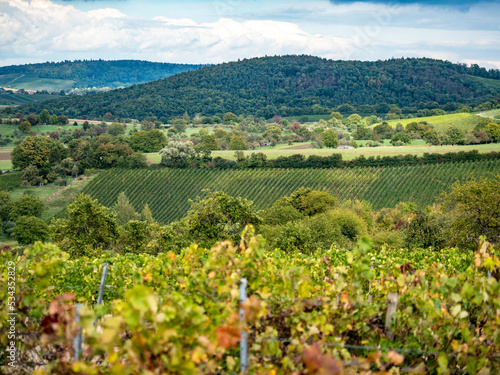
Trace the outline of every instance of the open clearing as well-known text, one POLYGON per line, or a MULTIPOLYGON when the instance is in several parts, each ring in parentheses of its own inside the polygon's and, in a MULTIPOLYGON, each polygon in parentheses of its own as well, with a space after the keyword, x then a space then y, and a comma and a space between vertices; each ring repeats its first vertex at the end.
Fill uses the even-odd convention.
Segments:
POLYGON ((452 125, 463 131, 471 131, 474 127, 481 119, 481 117, 477 115, 469 113, 456 113, 454 114, 450 114, 438 116, 420 117, 405 119, 390 120, 386 122, 388 122, 390 126, 395 127, 399 122, 403 125, 413 122, 426 122, 434 125, 435 129, 440 132, 443 132, 452 125))
POLYGON ((36 91, 46 90, 52 92, 63 90, 70 90, 73 86, 75 82, 71 80, 57 79, 43 78, 30 74, 13 73, 11 74, 6 74, 0 77, 0 87, 3 87, 15 89, 20 89, 36 91))
MULTIPOLYGON (((361 147, 357 149, 315 149, 311 148, 293 149, 288 148, 292 146, 283 145, 279 148, 260 148, 253 150, 248 150, 244 151, 245 157, 257 152, 263 152, 270 160, 278 158, 280 156, 289 156, 295 154, 326 156, 336 153, 342 154, 344 160, 350 160, 358 157, 362 155, 366 157, 375 156, 390 156, 411 154, 421 156, 425 153, 444 153, 477 150, 481 153, 486 153, 494 151, 500 152, 500 144, 495 144, 472 145, 458 146, 430 146, 425 144, 408 146, 394 147, 390 146, 372 147, 361 147)), ((235 151, 229 150, 223 151, 213 151, 211 156, 216 157, 218 156, 232 160, 236 160, 235 155, 235 151)), ((154 163, 160 163, 162 157, 157 153, 150 153, 146 156, 154 163)))

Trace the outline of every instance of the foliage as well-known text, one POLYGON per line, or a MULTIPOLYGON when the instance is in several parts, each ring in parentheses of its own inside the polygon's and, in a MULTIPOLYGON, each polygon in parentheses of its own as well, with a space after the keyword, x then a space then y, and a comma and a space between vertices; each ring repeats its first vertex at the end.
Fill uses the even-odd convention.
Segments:
MULTIPOLYGON (((12 261, 20 271, 15 288, 18 333, 27 329, 42 333, 41 339, 19 340, 20 363, 25 364, 32 348, 50 363, 40 373, 132 374, 146 371, 182 374, 238 372, 238 348, 241 329, 249 333, 249 373, 368 373, 429 372, 452 373, 454 368, 469 373, 496 373, 500 370, 496 360, 498 327, 496 306, 498 306, 500 265, 495 249, 485 243, 472 255, 449 248, 437 253, 424 250, 373 250, 365 239, 346 252, 335 248, 308 255, 271 249, 249 228, 242 236, 239 247, 226 242, 206 250, 194 245, 177 254, 104 254, 94 257, 70 258, 52 245, 37 243, 21 256, 5 251, 0 253, 2 265, 12 261), (80 324, 84 331, 84 352, 78 362, 72 362, 71 344, 77 332, 74 322, 74 305, 77 300, 86 304, 80 311, 80 324), (103 306, 93 307, 103 262, 111 264, 103 306), (396 313, 390 325, 394 338, 383 329, 388 295, 397 291, 399 298, 396 313), (248 280, 248 300, 243 306, 242 323, 237 313, 240 306, 238 290, 241 278, 248 280)), ((7 321, 8 303, 0 306, 1 321, 7 321)), ((7 283, 9 268, 3 267, 1 278, 7 283)), ((8 288, 2 288, 0 297, 8 301, 8 288)), ((7 336, 1 335, 2 345, 6 346, 7 336)))
POLYGON ((143 131, 135 132, 130 136, 129 143, 133 150, 137 151, 148 152, 146 153, 154 152, 158 152, 168 144, 168 141, 164 133, 157 129, 153 129, 149 131, 143 131))
POLYGON ((18 129, 23 132, 27 133, 31 131, 31 124, 27 121, 22 121, 19 126, 18 129))
POLYGON ((48 226, 45 221, 37 217, 31 216, 21 216, 16 219, 14 228, 12 236, 17 240, 19 244, 25 245, 29 244, 33 244, 37 241, 46 241, 49 237, 49 230, 48 226))
POLYGON ((443 195, 443 201, 448 209, 453 209, 454 213, 454 218, 452 226, 455 237, 459 239, 459 244, 469 246, 472 250, 480 243, 480 239, 483 235, 489 242, 496 243, 500 243, 500 176, 496 176, 494 179, 480 178, 479 179, 473 178, 463 182, 458 181, 453 184, 451 191, 443 195))
POLYGON ((67 219, 61 219, 53 220, 50 227, 51 237, 61 248, 73 255, 82 255, 90 251, 94 251, 108 247, 114 243, 118 235, 116 219, 109 209, 98 204, 97 200, 92 200, 90 196, 81 193, 67 208, 67 219))
POLYGON ((60 160, 54 160, 54 162, 62 160, 67 152, 63 145, 58 141, 51 138, 40 136, 28 136, 21 143, 14 148, 11 154, 13 167, 16 169, 23 169, 31 165, 34 165, 39 168, 50 163, 50 155, 57 151, 60 153, 60 160))
POLYGON ((170 142, 166 147, 159 151, 159 153, 161 156, 161 164, 167 167, 176 168, 184 168, 189 165, 189 162, 193 160, 196 156, 196 152, 193 146, 192 142, 186 141, 188 142, 170 142))
POLYGON ((245 150, 248 148, 246 142, 239 136, 233 136, 229 144, 229 149, 232 150, 245 150))
POLYGON ((44 182, 43 178, 44 177, 40 176, 40 172, 38 168, 34 165, 31 165, 23 169, 22 174, 21 181, 21 185, 24 187, 37 186, 42 183, 44 182))
POLYGON ((389 105, 395 104, 399 107, 425 108, 434 102, 443 106, 450 102, 467 103, 478 103, 498 94, 498 88, 477 81, 476 76, 499 80, 497 71, 455 64, 449 62, 424 58, 391 59, 386 61, 335 61, 309 56, 293 56, 289 55, 248 59, 236 62, 205 67, 196 71, 175 75, 166 79, 114 91, 83 96, 71 96, 46 101, 42 104, 32 103, 19 107, 25 115, 46 108, 52 113, 63 114, 77 113, 98 119, 108 113, 121 118, 135 118, 141 120, 152 115, 166 123, 171 117, 200 113, 204 116, 223 115, 229 112, 236 114, 250 114, 271 119, 274 115, 289 116, 299 116, 304 114, 321 113, 328 114, 335 110, 343 113, 366 112, 385 114, 391 110, 389 105))
POLYGON ((189 235, 197 242, 206 247, 212 246, 215 242, 229 238, 236 242, 243 228, 248 224, 259 225, 262 219, 256 214, 252 202, 238 197, 232 197, 222 192, 215 192, 209 194, 206 198, 202 199, 198 197, 195 201, 191 201, 191 207, 183 221, 185 221, 189 235))
POLYGON ((334 130, 330 129, 326 129, 321 135, 321 139, 325 146, 329 148, 336 148, 338 147, 338 143, 337 134, 334 130))
POLYGON ((221 170, 191 169, 175 170, 171 169, 159 170, 113 170, 102 172, 86 185, 83 192, 89 194, 107 207, 112 207, 121 191, 125 192, 133 206, 139 208, 148 203, 155 219, 167 223, 183 218, 189 209, 188 199, 207 196, 202 190, 221 191, 233 196, 239 196, 253 201, 257 210, 267 209, 280 198, 290 195, 301 187, 324 191, 341 202, 353 199, 369 201, 375 210, 388 207, 394 207, 401 201, 411 201, 422 207, 432 204, 441 193, 449 189, 455 180, 463 180, 469 176, 486 177, 500 170, 500 160, 430 164, 394 167, 366 167, 342 169, 235 169, 221 170), (148 194, 143 193, 144 186, 148 186, 148 194), (120 185, 120 190, 115 189, 120 185))
POLYGON ((200 68, 202 65, 177 64, 152 62, 133 60, 118 60, 114 61, 94 60, 77 60, 73 61, 51 62, 0 67, 0 74, 7 74, 18 73, 36 76, 40 78, 61 79, 74 81, 74 87, 79 88, 91 88, 95 87, 100 88, 104 87, 115 88, 151 81, 167 77, 171 75, 200 68))
POLYGON ((431 248, 435 250, 441 250, 446 244, 447 240, 444 226, 437 215, 429 209, 425 210, 419 210, 409 225, 406 237, 406 245, 410 248, 431 248))
POLYGON ((116 223, 119 225, 123 225, 127 224, 130 220, 137 220, 140 218, 140 214, 137 213, 135 209, 130 203, 128 198, 123 191, 118 196, 116 202, 112 208, 112 210, 116 218, 116 223))
POLYGON ((22 216, 35 217, 40 218, 43 212, 46 208, 44 204, 40 198, 36 196, 30 194, 26 194, 11 204, 9 212, 9 218, 13 221, 17 221, 22 216))
POLYGON ((107 129, 108 133, 112 135, 112 136, 116 136, 125 134, 125 125, 118 123, 113 123, 109 125, 107 129))

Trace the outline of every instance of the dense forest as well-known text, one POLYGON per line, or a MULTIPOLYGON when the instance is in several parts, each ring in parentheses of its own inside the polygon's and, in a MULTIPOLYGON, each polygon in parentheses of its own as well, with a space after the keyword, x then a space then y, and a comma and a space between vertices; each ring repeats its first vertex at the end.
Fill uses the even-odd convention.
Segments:
POLYGON ((194 71, 177 74, 169 78, 99 94, 56 99, 49 102, 28 104, 20 108, 24 113, 39 112, 44 108, 59 115, 64 114, 70 117, 86 115, 90 118, 99 119, 108 112, 115 118, 133 118, 141 120, 149 116, 155 116, 164 122, 187 111, 190 116, 197 114, 212 115, 229 112, 269 117, 276 115, 288 116, 316 113, 329 113, 333 107, 343 113, 355 112, 387 113, 393 103, 408 113, 416 112, 420 108, 442 108, 446 110, 456 110, 463 104, 476 104, 500 95, 500 71, 424 58, 391 59, 386 61, 336 61, 310 56, 294 56, 290 55, 249 59, 207 67, 194 71))
POLYGON ((105 87, 114 88, 152 81, 171 76, 182 72, 196 70, 204 65, 177 64, 150 62, 146 61, 130 60, 105 61, 103 60, 76 60, 74 61, 50 62, 42 63, 0 67, 0 75, 14 73, 35 75, 41 78, 45 78, 71 80, 75 81, 74 88, 80 88, 105 87))

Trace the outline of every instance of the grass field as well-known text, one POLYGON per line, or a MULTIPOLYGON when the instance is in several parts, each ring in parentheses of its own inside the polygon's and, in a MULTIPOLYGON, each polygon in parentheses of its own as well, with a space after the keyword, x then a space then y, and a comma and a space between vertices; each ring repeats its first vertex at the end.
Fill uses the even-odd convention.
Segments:
POLYGON ((499 118, 500 120, 500 109, 495 109, 493 110, 487 111, 477 114, 483 117, 486 117, 498 120, 499 118))
POLYGON ((71 80, 40 78, 38 76, 27 74, 14 73, 10 74, 0 75, 0 87, 3 87, 17 89, 21 89, 37 91, 46 90, 50 92, 54 92, 62 90, 70 90, 73 86, 75 82, 71 80))
MULTIPOLYGON (((355 149, 316 149, 312 148, 298 149, 290 149, 290 147, 295 147, 282 144, 273 148, 269 146, 263 147, 253 150, 247 150, 243 153, 248 156, 256 152, 262 152, 267 155, 268 159, 272 160, 282 156, 289 156, 295 154, 328 156, 334 153, 341 153, 344 160, 350 160, 358 157, 362 155, 366 157, 373 156, 385 156, 406 155, 411 154, 421 156, 425 153, 443 153, 465 151, 477 150, 481 153, 485 153, 495 151, 500 153, 500 144, 495 144, 472 145, 458 146, 429 146, 425 144, 418 144, 407 146, 394 147, 392 146, 368 147, 362 147, 355 149)), ((228 150, 222 151, 212 151, 212 157, 220 156, 232 160, 236 160, 235 155, 235 151, 228 150)), ((162 157, 157 153, 150 153, 145 155, 155 164, 160 163, 162 157)))
POLYGON ((440 132, 444 132, 449 126, 454 126, 463 131, 471 131, 481 118, 481 117, 477 115, 468 113, 456 113, 454 114, 450 114, 438 116, 422 117, 408 119, 388 120, 389 126, 395 127, 399 122, 403 125, 413 122, 427 122, 434 125, 435 129, 440 132))

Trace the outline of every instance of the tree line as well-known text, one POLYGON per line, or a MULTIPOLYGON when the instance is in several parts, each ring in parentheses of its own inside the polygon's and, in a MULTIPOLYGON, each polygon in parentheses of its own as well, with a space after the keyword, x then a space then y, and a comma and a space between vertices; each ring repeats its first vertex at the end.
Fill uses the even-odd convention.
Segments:
POLYGON ((115 120, 129 118, 141 120, 149 116, 154 116, 166 123, 173 117, 182 115, 187 111, 192 117, 199 112, 209 116, 231 112, 269 118, 275 115, 293 116, 331 112, 337 110, 342 113, 388 113, 391 105, 397 105, 406 113, 414 113, 421 109, 441 108, 448 111, 458 109, 464 104, 477 104, 499 96, 500 92, 496 83, 500 75, 498 71, 466 66, 439 60, 420 58, 395 59, 373 62, 351 61, 335 61, 309 56, 278 56, 250 59, 201 68, 195 71, 180 73, 166 79, 93 95, 74 96, 46 101, 42 104, 32 103, 19 107, 23 113, 39 112, 43 109, 73 117, 87 116, 94 119, 100 119, 109 112, 115 120), (473 77, 481 76, 493 82, 478 80, 473 77))

